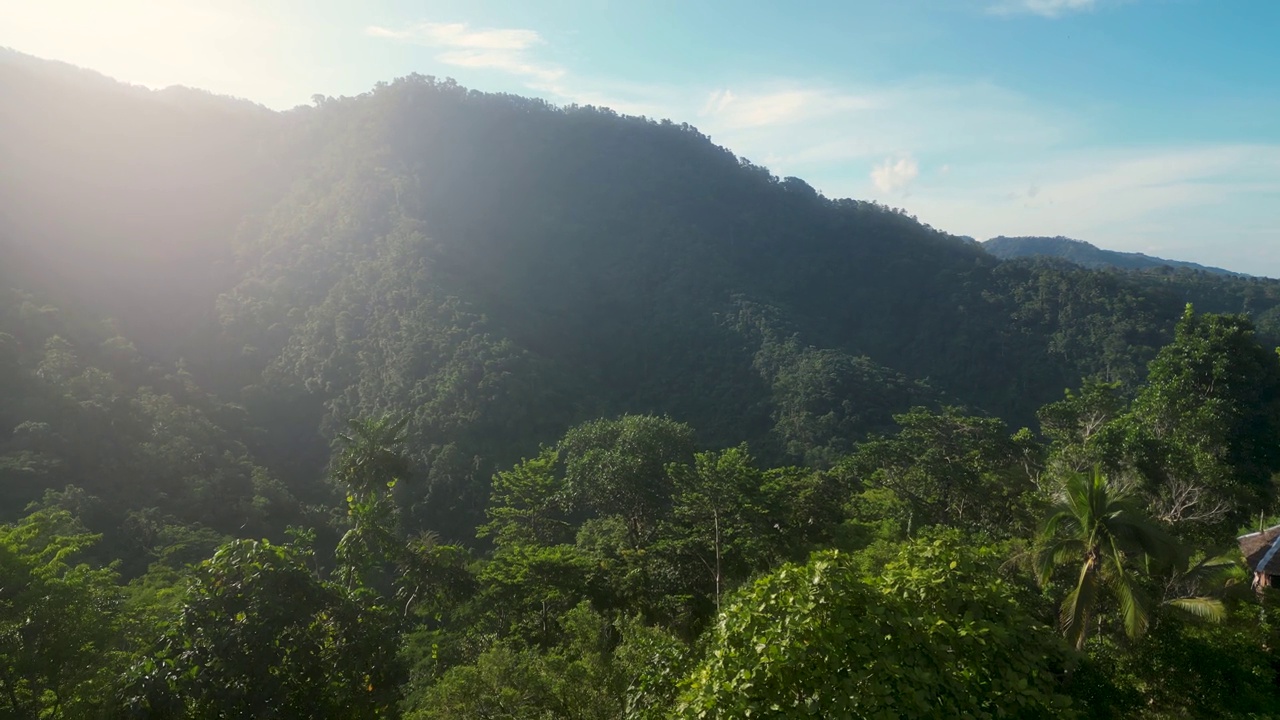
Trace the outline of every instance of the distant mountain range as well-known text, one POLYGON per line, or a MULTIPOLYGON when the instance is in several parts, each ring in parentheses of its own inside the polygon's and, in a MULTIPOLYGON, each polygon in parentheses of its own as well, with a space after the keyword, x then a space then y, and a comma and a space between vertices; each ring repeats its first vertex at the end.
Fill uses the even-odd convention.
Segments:
POLYGON ((1182 268, 1207 272, 1212 274, 1241 277, 1246 275, 1219 268, 1206 266, 1191 262, 1172 260, 1142 254, 1104 250, 1084 241, 1063 237, 1012 237, 998 236, 980 244, 983 249, 998 258, 1005 259, 1039 256, 1060 258, 1090 269, 1113 268, 1129 270, 1144 270, 1162 267, 1182 268))

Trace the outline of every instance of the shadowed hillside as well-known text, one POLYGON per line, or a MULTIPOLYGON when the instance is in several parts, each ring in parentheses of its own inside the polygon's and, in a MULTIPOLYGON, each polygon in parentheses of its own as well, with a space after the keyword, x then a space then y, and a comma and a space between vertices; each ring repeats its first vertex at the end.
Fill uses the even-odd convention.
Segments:
POLYGON ((1134 383, 1189 301, 1206 311, 1249 311, 1271 333, 1280 286, 1270 281, 1177 272, 1131 275, 1034 262, 1000 263, 976 246, 877 203, 823 197, 798 177, 781 179, 715 145, 691 126, 468 90, 448 81, 412 75, 368 92, 282 113, 189 90, 145 91, 72 68, 9 54, 0 66, 0 92, 23 101, 5 104, 0 137, 19 172, 4 175, 5 252, 29 269, 16 284, 109 318, 150 360, 183 363, 191 378, 227 401, 243 403, 255 428, 244 440, 299 493, 310 486, 328 456, 328 442, 349 416, 406 413, 423 479, 407 490, 422 524, 469 533, 494 467, 527 455, 577 421, 627 412, 666 414, 690 423, 711 446, 748 440, 765 458, 827 464, 910 406, 955 401, 1023 425, 1037 407, 1089 374, 1134 383))

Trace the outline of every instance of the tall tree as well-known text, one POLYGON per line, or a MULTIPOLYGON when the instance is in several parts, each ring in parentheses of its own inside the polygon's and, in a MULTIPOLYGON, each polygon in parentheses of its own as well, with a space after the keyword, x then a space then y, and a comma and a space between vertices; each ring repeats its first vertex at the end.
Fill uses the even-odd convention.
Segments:
POLYGON ((1120 435, 1114 431, 1115 421, 1127 411, 1129 404, 1121 384, 1091 378, 1086 380, 1078 391, 1066 390, 1062 399, 1044 406, 1036 413, 1042 432, 1050 442, 1047 464, 1052 472, 1085 472, 1100 464, 1108 468, 1114 468, 1123 463, 1123 451, 1118 447, 1120 435))
POLYGON ((1170 500, 1190 492, 1205 498, 1221 498, 1229 502, 1224 512, 1206 518, 1208 527, 1199 533, 1201 539, 1212 540, 1235 530, 1242 521, 1267 507, 1274 498, 1273 476, 1280 467, 1280 357, 1258 343, 1252 323, 1244 316, 1197 314, 1189 304, 1178 324, 1173 342, 1163 348, 1149 366, 1148 378, 1124 421, 1129 453, 1149 481, 1151 494, 1170 500))
POLYGON ((394 420, 382 419, 354 419, 349 424, 351 432, 340 437, 344 447, 337 459, 333 475, 346 492, 350 528, 338 543, 336 554, 350 588, 369 583, 377 567, 389 563, 404 566, 407 546, 399 532, 398 509, 392 495, 398 483, 409 475, 410 465, 403 452, 407 419, 394 420))
POLYGON ((397 656, 396 613, 369 596, 350 592, 344 585, 323 580, 312 570, 314 559, 306 547, 254 541, 236 541, 225 546, 197 568, 181 608, 156 652, 137 666, 126 703, 133 712, 196 718, 268 717, 393 717, 403 675, 397 656))
POLYGON ((1040 450, 1028 432, 1010 436, 1004 423, 998 419, 964 415, 959 408, 949 407, 937 412, 917 407, 894 418, 901 428, 896 435, 875 439, 862 444, 844 467, 867 487, 890 489, 910 506, 914 526, 948 525, 987 531, 999 537, 1017 533, 1020 523, 1029 523, 1027 494, 1037 489, 1031 476, 1038 470, 1040 450))
POLYGON ((761 570, 767 568, 771 541, 778 545, 779 531, 769 526, 770 516, 763 491, 764 473, 754 467, 745 445, 720 452, 707 452, 696 455, 692 466, 672 465, 671 472, 675 489, 670 523, 664 526, 660 546, 704 569, 704 577, 711 579, 716 612, 720 611, 722 595, 731 581, 744 578, 753 570, 761 570))
POLYGON ((686 463, 693 458, 693 431, 689 426, 665 417, 625 415, 615 420, 600 420, 583 424, 568 432, 558 446, 564 463, 567 489, 574 502, 593 514, 621 516, 627 524, 633 543, 638 543, 650 533, 661 516, 668 512, 671 494, 671 481, 666 468, 673 463, 686 463))
POLYGON ((1131 638, 1137 638, 1147 631, 1152 601, 1143 588, 1143 563, 1172 563, 1175 548, 1172 539, 1152 523, 1125 492, 1112 486, 1099 468, 1090 473, 1078 473, 1067 476, 1057 504, 1051 508, 1040 534, 1040 545, 1036 559, 1038 576, 1041 584, 1048 584, 1056 568, 1066 565, 1076 576, 1061 604, 1058 621, 1064 634, 1076 648, 1083 648, 1094 630, 1096 616, 1109 600, 1118 606, 1123 631, 1131 638))

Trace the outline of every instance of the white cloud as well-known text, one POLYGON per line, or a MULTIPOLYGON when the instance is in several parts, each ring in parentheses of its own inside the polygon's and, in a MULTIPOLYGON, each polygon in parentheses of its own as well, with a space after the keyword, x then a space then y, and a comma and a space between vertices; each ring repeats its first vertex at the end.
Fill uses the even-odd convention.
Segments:
POLYGON ((1280 275, 1280 215, 1272 199, 1280 194, 1280 145, 1215 145, 1145 149, 1077 149, 1037 153, 1019 162, 990 164, 976 169, 966 166, 953 183, 916 188, 908 210, 944 230, 984 238, 996 235, 1064 235, 1087 240, 1106 248, 1140 252, 1222 266, 1245 272, 1280 275))
POLYGON ((564 76, 564 70, 558 67, 541 65, 529 61, 517 54, 500 51, 485 51, 463 50, 442 53, 436 57, 440 61, 453 66, 480 69, 491 69, 516 75, 525 76, 544 82, 552 82, 564 76))
POLYGON ((526 29, 474 29, 466 23, 421 23, 402 29, 394 29, 378 26, 369 26, 364 30, 367 36, 412 43, 442 49, 436 57, 439 62, 458 67, 495 70, 545 83, 553 82, 564 76, 565 71, 557 66, 537 61, 529 51, 545 43, 537 31, 526 29))
POLYGON ((706 116, 718 114, 722 112, 735 100, 735 96, 730 89, 712 91, 708 96, 706 101, 699 112, 699 116, 706 116))
POLYGON ((906 191, 909 186, 919 175, 919 167, 917 161, 907 155, 896 159, 888 158, 874 167, 871 173, 871 178, 877 189, 887 194, 895 194, 906 191))
POLYGON ((473 30, 467 23, 420 23, 401 30, 396 30, 372 25, 365 30, 367 35, 416 43, 434 47, 438 46, 471 49, 516 51, 525 50, 544 41, 536 31, 524 29, 491 29, 473 30))
POLYGON ((700 117, 706 118, 719 127, 730 129, 741 129, 790 125, 807 120, 874 108, 879 103, 875 98, 831 91, 823 88, 792 87, 736 94, 728 89, 714 91, 709 94, 699 113, 700 117))
MULTIPOLYGON (((910 149, 914 157, 936 167, 970 161, 986 162, 1004 157, 1023 157, 1029 148, 1042 149, 1060 143, 1073 122, 1070 115, 1032 105, 1027 99, 991 84, 938 79, 891 85, 867 85, 842 88, 809 82, 771 82, 755 86, 749 83, 699 96, 682 110, 669 101, 666 110, 677 118, 697 112, 699 127, 718 143, 768 165, 777 173, 812 178, 818 183, 835 175, 848 179, 848 168, 867 165, 910 149)), ((849 188, 844 190, 866 194, 868 188, 849 188)))
POLYGON ((988 8, 990 13, 1003 15, 1032 14, 1047 18, 1057 18, 1070 13, 1090 10, 1097 6, 1097 0, 1004 0, 988 8))

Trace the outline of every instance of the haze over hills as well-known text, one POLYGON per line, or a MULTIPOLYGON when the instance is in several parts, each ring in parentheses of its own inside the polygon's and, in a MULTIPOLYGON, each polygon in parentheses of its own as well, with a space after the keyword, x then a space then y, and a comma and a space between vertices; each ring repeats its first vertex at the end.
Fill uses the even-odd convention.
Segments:
POLYGON ((1101 249, 1087 242, 1059 236, 1053 237, 1007 237, 1001 236, 982 242, 983 249, 1000 259, 1009 259, 1031 257, 1058 257, 1090 269, 1111 268, 1131 270, 1145 270, 1163 267, 1196 270, 1220 275, 1239 276, 1244 274, 1219 268, 1205 266, 1195 263, 1154 257, 1139 253, 1113 251, 1101 249))
POLYGON ((1141 273, 1041 257, 998 259, 991 248, 919 222, 904 209, 823 194, 736 156, 690 125, 477 90, 418 74, 283 112, 190 89, 147 91, 58 63, 0 52, 0 589, 21 587, 0 602, 0 715, 94 717, 668 718, 745 716, 765 706, 830 717, 1121 717, 1155 707, 1170 717, 1268 715, 1280 704, 1255 598, 1217 551, 1274 502, 1280 430, 1280 281, 1179 267, 1141 273), (1028 547, 1044 567, 1026 570, 1028 547))
POLYGON ((691 126, 469 90, 447 81, 412 75, 363 94, 281 112, 193 92, 145 91, 66 67, 24 58, 0 64, 0 93, 14 99, 0 117, 11 183, 0 197, 6 257, 23 259, 23 289, 100 312, 149 359, 183 364, 201 386, 247 407, 292 485, 305 484, 327 457, 327 441, 349 416, 389 411, 410 413, 427 484, 413 489, 434 526, 458 522, 464 536, 495 463, 511 462, 580 420, 625 412, 670 413, 715 446, 746 439, 769 458, 832 458, 868 432, 889 429, 891 413, 944 398, 1022 424, 1036 408, 1091 373, 1134 382, 1189 300, 1205 311, 1251 311, 1265 334, 1280 336, 1280 282, 1187 273, 1142 277, 997 261, 979 248, 879 204, 823 197, 798 178, 780 179, 716 146, 691 126))

